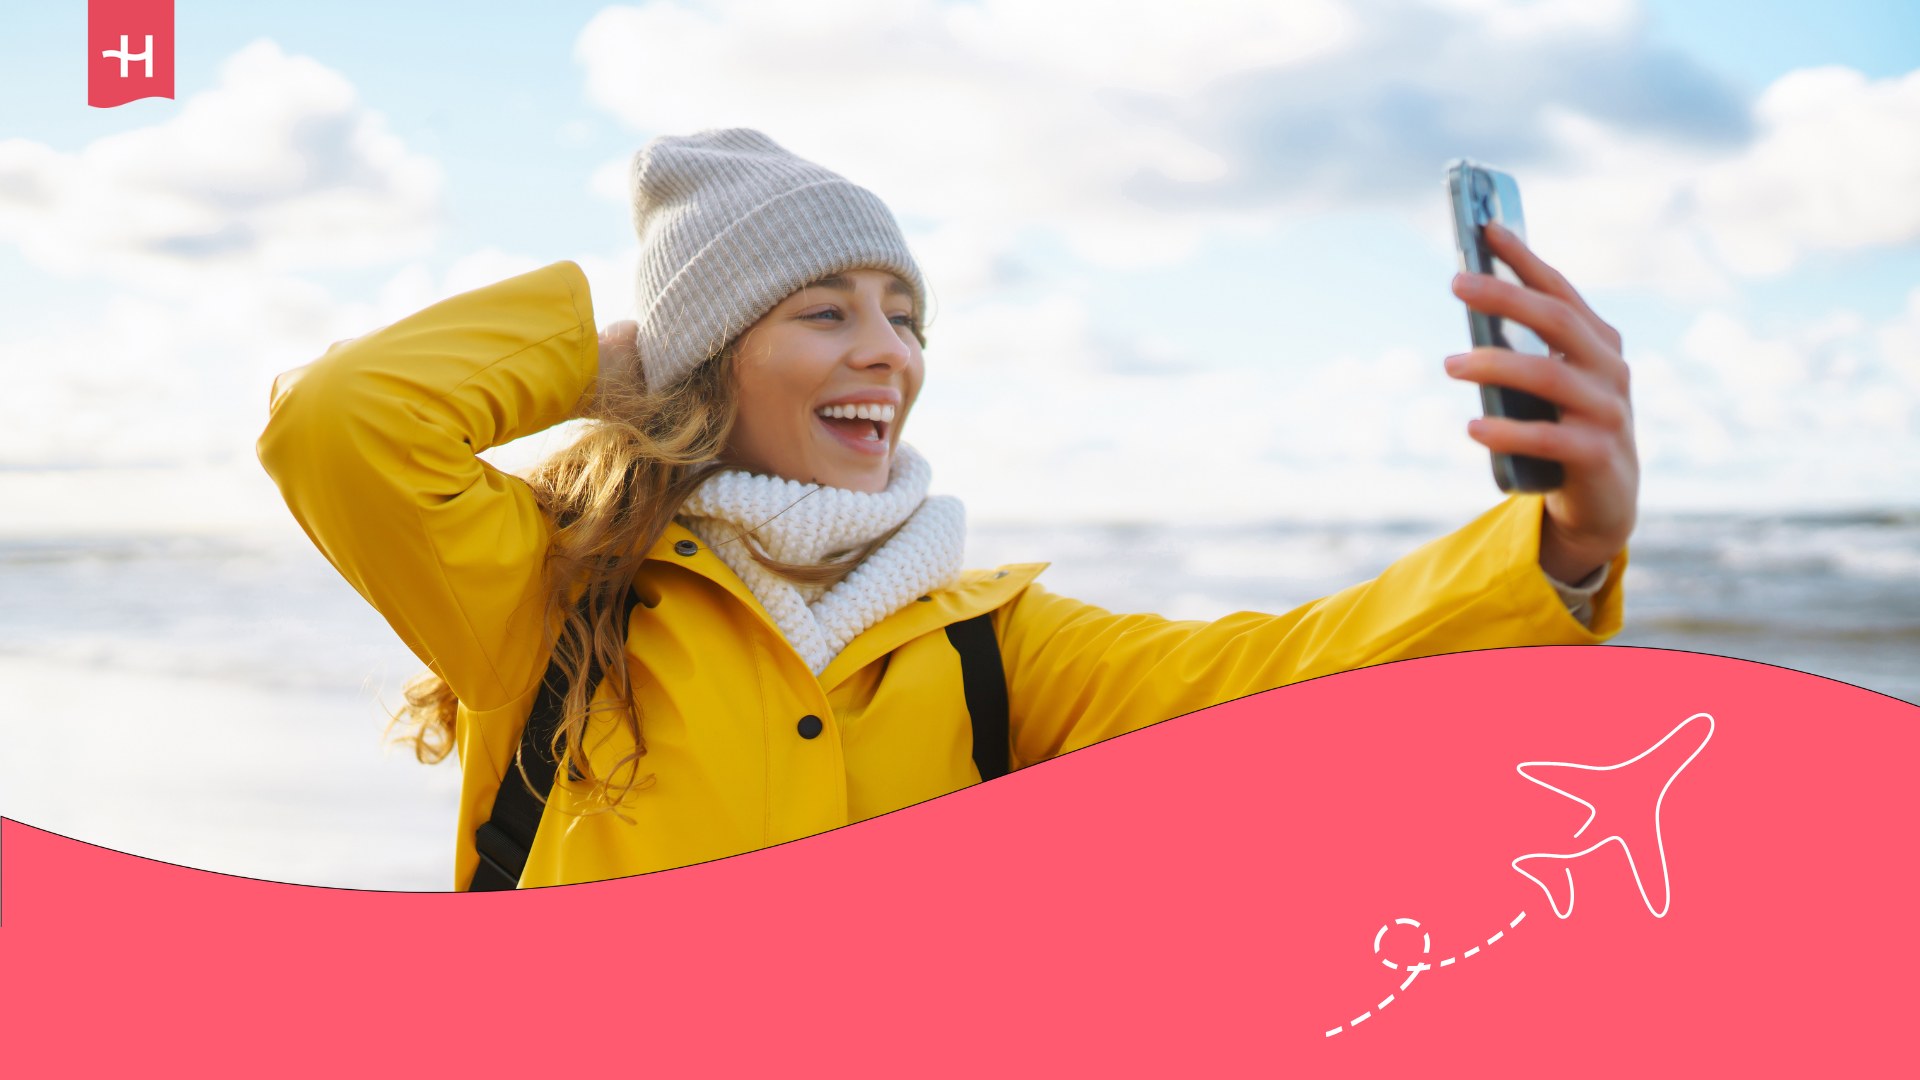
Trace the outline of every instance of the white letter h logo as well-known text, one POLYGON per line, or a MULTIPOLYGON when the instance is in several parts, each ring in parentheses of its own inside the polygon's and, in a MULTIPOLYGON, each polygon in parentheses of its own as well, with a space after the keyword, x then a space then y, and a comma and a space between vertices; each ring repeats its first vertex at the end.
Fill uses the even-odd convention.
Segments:
POLYGON ((149 78, 153 77, 152 43, 153 39, 151 35, 145 35, 145 51, 140 54, 128 54, 128 35, 121 35, 121 45, 119 50, 103 50, 102 58, 118 58, 120 62, 120 77, 124 78, 128 77, 128 63, 144 61, 146 66, 145 76, 149 78))

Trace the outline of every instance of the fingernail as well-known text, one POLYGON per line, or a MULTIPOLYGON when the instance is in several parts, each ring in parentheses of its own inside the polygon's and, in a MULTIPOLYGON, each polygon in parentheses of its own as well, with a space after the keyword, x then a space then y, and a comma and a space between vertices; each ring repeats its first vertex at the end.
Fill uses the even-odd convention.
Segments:
POLYGON ((1443 361, 1446 371, 1451 374, 1458 374, 1464 363, 1464 356, 1457 354, 1448 356, 1443 361))
POLYGON ((1454 285, 1457 290, 1467 292, 1477 292, 1481 286, 1481 275, 1462 272, 1454 280, 1454 285))

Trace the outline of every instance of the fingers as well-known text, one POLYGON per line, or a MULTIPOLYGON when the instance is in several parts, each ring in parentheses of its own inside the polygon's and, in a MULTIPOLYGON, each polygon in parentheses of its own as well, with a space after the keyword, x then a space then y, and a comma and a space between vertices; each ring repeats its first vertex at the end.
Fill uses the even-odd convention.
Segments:
POLYGON ((1454 277, 1453 292, 1477 312, 1509 318, 1534 330, 1545 342, 1576 365, 1606 374, 1620 389, 1625 387, 1627 371, 1610 328, 1594 325, 1586 315, 1561 298, 1499 280, 1489 275, 1463 273, 1454 277))
POLYGON ((1619 432, 1628 421, 1624 397, 1593 376, 1555 358, 1534 356, 1496 348, 1483 348, 1446 358, 1445 366, 1449 375, 1464 381, 1510 387, 1539 396, 1609 432, 1619 432))
POLYGON ((1531 288, 1561 300, 1569 305, 1618 352, 1621 342, 1618 333, 1591 309, 1565 276, 1542 260, 1512 231, 1496 223, 1490 223, 1486 229, 1487 240, 1496 254, 1512 268, 1523 283, 1531 288))
POLYGON ((1447 372, 1457 379, 1527 391, 1562 407, 1560 423, 1485 416, 1469 422, 1469 437, 1495 453, 1525 456, 1560 462, 1566 469, 1566 483, 1546 496, 1542 532, 1541 565, 1565 563, 1568 572, 1606 561, 1623 546, 1635 520, 1639 471, 1634 441, 1629 375, 1618 332, 1598 317, 1565 277, 1536 257, 1516 235, 1496 225, 1486 228, 1487 243, 1525 285, 1499 280, 1490 275, 1462 274, 1454 279, 1454 292, 1474 311, 1511 319, 1530 328, 1565 358, 1529 356, 1498 348, 1481 348, 1446 359, 1447 372))
POLYGON ((1612 436, 1589 426, 1541 421, 1519 421, 1506 418, 1482 417, 1469 422, 1469 436, 1495 453, 1529 456, 1560 462, 1568 468, 1571 474, 1589 473, 1606 468, 1611 464, 1616 442, 1612 436))
POLYGON ((599 333, 599 347, 602 369, 609 372, 624 370, 636 354, 637 322, 630 320, 623 320, 608 325, 599 333))

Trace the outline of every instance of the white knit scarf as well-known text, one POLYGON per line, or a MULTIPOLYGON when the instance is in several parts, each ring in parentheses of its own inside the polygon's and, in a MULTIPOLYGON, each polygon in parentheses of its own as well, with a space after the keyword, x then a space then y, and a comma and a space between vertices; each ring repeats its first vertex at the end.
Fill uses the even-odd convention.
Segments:
POLYGON ((932 475, 928 462, 904 443, 896 451, 885 491, 866 493, 736 472, 718 474, 699 488, 682 509, 682 521, 735 572, 817 676, 857 635, 914 600, 954 581, 960 572, 965 546, 964 506, 955 496, 926 496, 932 475), (790 564, 811 565, 874 540, 905 520, 905 526, 844 579, 830 588, 797 585, 755 563, 739 536, 748 530, 770 558, 790 564))

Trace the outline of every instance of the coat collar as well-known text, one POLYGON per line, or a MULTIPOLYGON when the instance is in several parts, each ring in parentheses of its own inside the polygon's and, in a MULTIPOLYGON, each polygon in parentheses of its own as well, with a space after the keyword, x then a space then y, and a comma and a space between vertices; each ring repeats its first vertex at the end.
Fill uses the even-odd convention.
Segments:
MULTIPOLYGON (((909 641, 947 626, 997 609, 1014 599, 1049 563, 1010 564, 993 570, 965 571, 957 583, 929 594, 932 599, 910 603, 855 637, 818 677, 821 687, 828 692, 857 671, 909 641)), ((684 568, 718 584, 757 615, 770 633, 791 651, 791 647, 742 579, 689 530, 677 522, 671 523, 646 557, 684 568), (691 543, 696 549, 693 555, 678 554, 677 545, 691 543)))
POLYGON ((930 600, 911 602, 858 635, 827 667, 818 678, 823 688, 829 691, 867 665, 912 640, 950 625, 997 609, 1013 600, 1048 564, 1012 564, 993 570, 965 571, 957 583, 929 594, 930 600))

